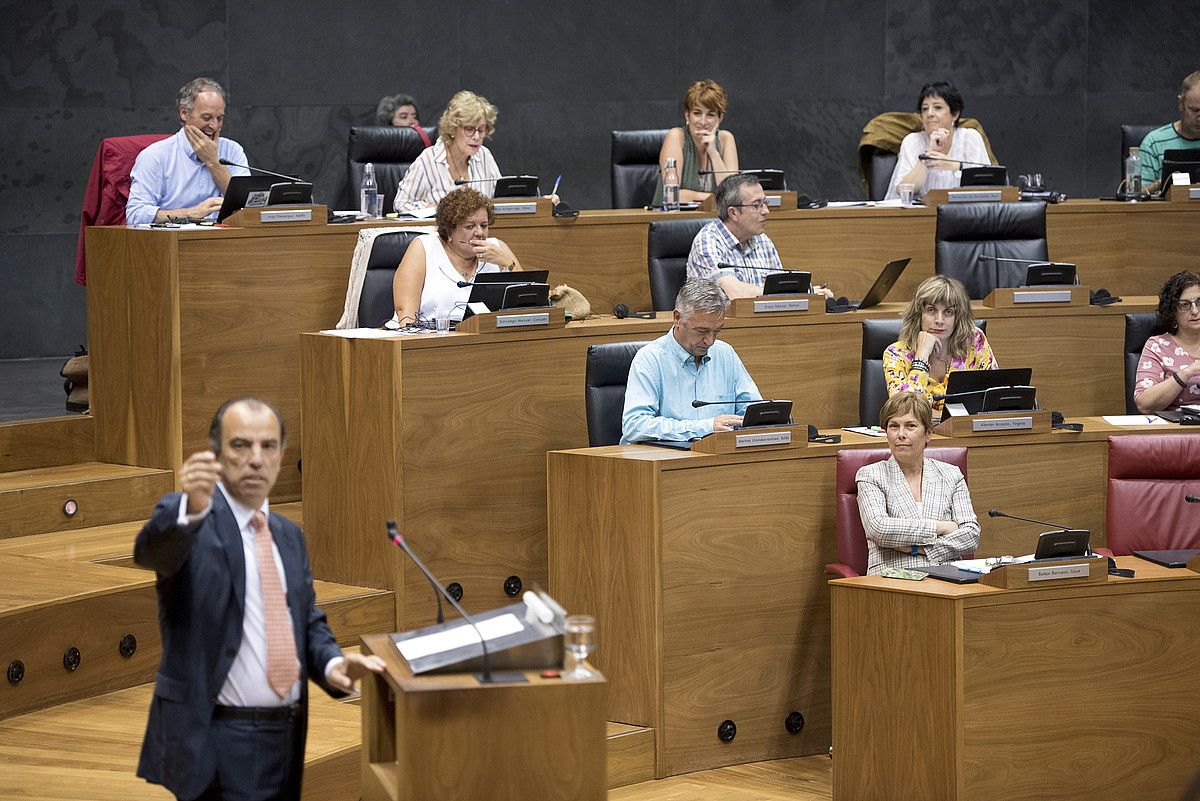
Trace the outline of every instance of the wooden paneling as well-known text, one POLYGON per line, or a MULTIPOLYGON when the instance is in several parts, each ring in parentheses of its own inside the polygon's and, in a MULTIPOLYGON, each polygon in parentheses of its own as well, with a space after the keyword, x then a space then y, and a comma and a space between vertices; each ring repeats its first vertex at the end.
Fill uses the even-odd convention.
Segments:
MULTIPOLYGON (((966 609, 963 622, 963 665, 965 714, 963 768, 970 799, 1087 799, 1091 801, 1127 801, 1131 798, 1179 798, 1193 777, 1200 748, 1200 720, 1189 705, 1180 701, 1194 694, 1200 662, 1200 642, 1194 634, 1200 614, 1200 587, 1187 590, 1058 597, 1045 600, 966 609), (1077 759, 1046 759, 1062 748, 1066 739, 1077 759)), ((1134 560, 1139 575, 1147 563, 1134 560)))
POLYGON ((391 592, 344 585, 318 580, 313 582, 318 605, 326 614, 328 623, 342 648, 357 644, 361 635, 393 631, 394 610, 391 592))
POLYGON ((1192 778, 1200 745, 1200 724, 1185 703, 1199 677, 1200 647, 1192 633, 1200 605, 1200 576, 1185 570, 1172 570, 1122 556, 1118 565, 1137 569, 1137 577, 1090 584, 1008 590, 934 582, 902 582, 873 576, 832 582, 834 661, 834 798, 893 799, 899 786, 908 797, 998 801, 1015 798, 1052 800, 1178 798, 1192 778))
POLYGON ((624 724, 611 723, 607 725, 607 789, 612 789, 655 779, 654 742, 653 731, 646 728, 629 726, 624 724))
POLYGON ((174 470, 182 462, 181 407, 184 388, 180 379, 178 264, 179 233, 161 231, 134 231, 118 228, 89 228, 86 233, 89 272, 88 276, 89 394, 92 414, 96 421, 96 456, 98 460, 174 470))
POLYGON ((89 415, 73 415, 46 419, 0 423, 0 472, 30 469, 91 461, 95 460, 94 419, 89 415))
POLYGON ((0 538, 12 537, 141 519, 147 515, 159 497, 172 489, 172 473, 162 470, 95 463, 85 463, 61 467, 45 468, 0 474, 0 538), (67 499, 76 501, 78 512, 69 518, 62 510, 67 499))

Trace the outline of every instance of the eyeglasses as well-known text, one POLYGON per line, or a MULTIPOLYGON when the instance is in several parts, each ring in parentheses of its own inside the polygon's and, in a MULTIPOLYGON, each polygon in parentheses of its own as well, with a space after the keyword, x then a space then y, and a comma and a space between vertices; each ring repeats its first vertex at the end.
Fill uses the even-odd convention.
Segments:
POLYGON ((460 126, 462 131, 466 134, 469 139, 477 135, 486 136, 491 133, 491 128, 487 126, 478 127, 476 126, 460 126))
POLYGON ((748 208, 752 208, 757 211, 761 211, 768 208, 768 203, 766 199, 760 199, 748 204, 730 204, 730 207, 748 208))
POLYGON ((1200 298, 1193 300, 1182 300, 1177 301, 1176 306, 1179 311, 1189 311, 1194 307, 1200 310, 1200 298))

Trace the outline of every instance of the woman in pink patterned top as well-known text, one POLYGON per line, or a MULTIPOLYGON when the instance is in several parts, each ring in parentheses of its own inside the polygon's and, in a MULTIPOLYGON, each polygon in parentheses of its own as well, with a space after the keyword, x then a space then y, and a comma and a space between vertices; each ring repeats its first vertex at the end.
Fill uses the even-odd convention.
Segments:
POLYGON ((1159 326, 1168 333, 1150 337, 1145 344, 1139 361, 1135 380, 1134 399, 1139 410, 1146 414, 1177 409, 1182 405, 1200 403, 1200 359, 1196 358, 1200 351, 1200 273, 1182 271, 1170 277, 1161 288, 1157 313, 1159 326))
POLYGON ((950 277, 935 275, 920 284, 903 316, 900 339, 885 350, 883 358, 884 373, 889 396, 902 391, 915 391, 923 394, 932 402, 935 413, 941 410, 943 403, 932 396, 945 393, 948 376, 951 372, 962 370, 998 369, 998 364, 984 333, 975 326, 967 292, 962 283, 950 277))

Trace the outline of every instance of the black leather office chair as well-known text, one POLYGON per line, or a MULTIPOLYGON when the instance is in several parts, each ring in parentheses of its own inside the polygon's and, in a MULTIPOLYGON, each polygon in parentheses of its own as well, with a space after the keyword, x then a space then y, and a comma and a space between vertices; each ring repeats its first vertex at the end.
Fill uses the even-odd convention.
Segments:
POLYGON ((991 203, 946 203, 938 208, 935 238, 935 272, 961 280, 972 299, 983 299, 996 287, 1015 287, 1024 284, 1028 264, 978 260, 980 254, 1027 260, 1049 260, 1046 233, 1046 206, 1040 202, 991 203))
POLYGON ((687 278, 686 265, 693 241, 700 229, 710 221, 706 219, 651 221, 648 231, 648 268, 652 307, 656 311, 669 311, 675 309, 675 299, 687 278))
POLYGON ((379 327, 389 320, 395 312, 392 289, 395 272, 410 243, 420 234, 406 231, 381 234, 374 239, 368 260, 368 264, 358 308, 358 323, 360 327, 379 327))
POLYGON ((1146 342, 1150 336, 1160 332, 1156 313, 1136 313, 1124 315, 1125 325, 1124 352, 1125 356, 1125 390, 1127 415, 1140 413, 1133 399, 1136 374, 1140 355, 1146 342))
MULTIPOLYGON (((859 424, 863 426, 878 425, 881 408, 888 396, 883 369, 883 354, 887 347, 899 339, 902 323, 900 319, 869 319, 863 321, 863 328, 860 377, 859 424)), ((976 325, 986 333, 987 320, 976 320, 976 325)))
POLYGON ((1119 180, 1124 178, 1124 160, 1128 156, 1129 147, 1140 147, 1142 141, 1148 133, 1161 125, 1131 124, 1121 124, 1121 150, 1118 165, 1119 180))
MULTIPOLYGON (((385 214, 392 211, 399 184, 411 164, 426 147, 416 130, 408 127, 388 126, 357 126, 350 128, 348 144, 347 167, 347 208, 357 209, 359 205, 359 192, 365 163, 373 163, 385 214)), ((437 128, 423 128, 432 143, 437 138, 437 128)))
POLYGON ((585 376, 585 404, 589 443, 590 447, 619 444, 621 438, 623 409, 630 366, 635 355, 648 341, 625 342, 592 344, 587 349, 585 376))
POLYGON ((870 145, 860 146, 860 159, 866 173, 867 191, 869 200, 877 201, 885 198, 898 158, 898 154, 870 145))
POLYGON ((641 208, 650 204, 653 199, 659 171, 659 155, 667 129, 651 130, 613 131, 611 153, 611 191, 613 208, 641 208))

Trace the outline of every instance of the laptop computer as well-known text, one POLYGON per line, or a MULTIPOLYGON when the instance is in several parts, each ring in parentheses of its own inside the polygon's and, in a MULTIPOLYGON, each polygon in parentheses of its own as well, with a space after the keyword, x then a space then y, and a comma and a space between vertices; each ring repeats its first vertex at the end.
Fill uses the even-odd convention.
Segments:
POLYGON ((244 208, 254 208, 279 205, 300 204, 312 203, 312 184, 304 182, 291 182, 268 176, 232 176, 226 190, 218 216, 218 222, 222 222, 231 215, 244 208))
POLYGON ((527 271, 503 272, 490 272, 477 274, 474 279, 474 283, 479 284, 541 283, 546 283, 548 278, 549 270, 529 270, 527 271))
POLYGON ((1200 554, 1200 548, 1192 549, 1160 550, 1136 550, 1132 552, 1135 556, 1169 568, 1185 568, 1190 560, 1200 554))
POLYGON ((889 262, 885 265, 864 297, 861 301, 848 301, 845 308, 851 310, 866 309, 880 304, 893 287, 904 270, 912 259, 910 257, 889 262))

